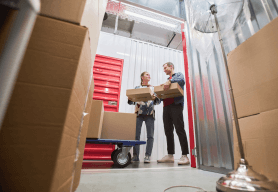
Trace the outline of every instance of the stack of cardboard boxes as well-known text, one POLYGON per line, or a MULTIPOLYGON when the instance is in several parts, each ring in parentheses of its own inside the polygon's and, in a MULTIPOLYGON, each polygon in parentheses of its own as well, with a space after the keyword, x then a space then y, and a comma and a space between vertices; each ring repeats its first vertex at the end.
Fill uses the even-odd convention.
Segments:
POLYGON ((137 115, 133 113, 108 112, 103 110, 103 101, 94 100, 92 106, 91 116, 90 119, 88 131, 87 138, 111 139, 120 140, 135 140, 136 124, 136 119, 137 115))
POLYGON ((0 191, 21 191, 62 192, 75 191, 79 183, 84 148, 90 116, 94 86, 92 76, 92 68, 96 51, 101 26, 106 6, 107 0, 41 0, 41 15, 37 16, 35 24, 18 76, 0 133, 0 191))
MULTIPOLYGON (((131 113, 109 112, 104 111, 103 101, 94 100, 92 104, 92 108, 87 137, 88 138, 108 139, 123 140, 135 140, 136 126, 136 120, 137 114, 131 113)), ((130 99, 135 102, 152 100, 151 96, 154 92, 149 88, 142 88, 138 89, 130 89, 126 90, 126 96, 130 99)), ((154 91, 157 90, 157 94, 161 97, 166 98, 176 97, 179 96, 183 96, 183 91, 177 83, 173 83, 168 91, 164 91, 162 86, 158 86, 154 87, 154 91)))
MULTIPOLYGON (((278 60, 278 38, 277 34, 278 28, 278 17, 250 38, 240 45, 235 50, 228 54, 228 62, 238 115, 240 128, 242 137, 245 155, 248 162, 253 166, 254 170, 265 175, 270 179, 278 182, 278 127, 278 60)), ((238 147, 237 135, 234 128, 234 145, 235 167, 236 169, 240 157, 238 147)))

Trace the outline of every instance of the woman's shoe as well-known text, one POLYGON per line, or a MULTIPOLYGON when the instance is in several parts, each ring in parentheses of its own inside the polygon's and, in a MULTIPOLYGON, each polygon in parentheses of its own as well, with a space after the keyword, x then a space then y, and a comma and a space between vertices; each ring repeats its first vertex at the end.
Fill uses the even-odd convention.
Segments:
POLYGON ((150 163, 150 156, 146 155, 144 159, 144 163, 150 163))

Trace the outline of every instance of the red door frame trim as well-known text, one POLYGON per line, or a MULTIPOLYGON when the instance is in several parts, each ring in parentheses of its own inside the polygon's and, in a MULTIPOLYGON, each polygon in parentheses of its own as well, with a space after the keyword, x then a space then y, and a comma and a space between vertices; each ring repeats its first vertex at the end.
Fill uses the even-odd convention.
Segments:
POLYGON ((196 168, 196 159, 194 155, 192 153, 192 149, 194 149, 195 145, 194 129, 193 122, 192 102, 191 95, 190 81, 189 74, 189 67, 187 53, 186 40, 184 31, 185 27, 183 22, 181 25, 182 35, 182 42, 184 59, 185 77, 186 88, 187 98, 188 115, 189 131, 190 149, 191 163, 191 167, 196 168))

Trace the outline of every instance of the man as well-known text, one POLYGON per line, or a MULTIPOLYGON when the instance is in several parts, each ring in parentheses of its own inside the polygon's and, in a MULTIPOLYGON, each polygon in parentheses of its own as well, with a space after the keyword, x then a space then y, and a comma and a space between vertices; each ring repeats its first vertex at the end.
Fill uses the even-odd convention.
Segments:
MULTIPOLYGON (((190 164, 187 154, 189 155, 187 138, 184 126, 183 114, 184 98, 183 96, 179 97, 163 99, 163 117, 164 127, 167 143, 167 148, 168 154, 160 160, 158 160, 158 163, 165 163, 174 162, 175 147, 174 144, 174 126, 180 142, 182 152, 182 156, 177 164, 181 165, 185 165, 190 164)), ((183 74, 179 72, 177 73, 174 72, 174 66, 172 62, 168 62, 163 65, 164 71, 169 77, 167 81, 163 85, 165 90, 169 90, 171 83, 178 83, 184 91, 184 86, 185 82, 183 74)))

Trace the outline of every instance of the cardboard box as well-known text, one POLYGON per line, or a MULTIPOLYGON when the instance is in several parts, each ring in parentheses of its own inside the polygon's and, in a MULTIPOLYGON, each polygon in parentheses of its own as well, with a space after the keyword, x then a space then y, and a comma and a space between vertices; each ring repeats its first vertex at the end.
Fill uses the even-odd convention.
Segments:
POLYGON ((97 0, 99 1, 98 3, 99 7, 98 11, 99 15, 99 29, 101 30, 102 25, 104 16, 106 9, 108 1, 109 0, 97 0))
MULTIPOLYGON (((278 182, 278 138, 278 117, 278 109, 269 111, 260 113, 260 114, 247 117, 239 119, 239 123, 243 142, 245 155, 247 160, 254 170, 266 176, 271 180, 278 182)), ((236 169, 239 162, 240 156, 239 152, 237 136, 234 127, 234 149, 235 167, 236 169)))
POLYGON ((276 18, 239 46, 234 50, 228 54, 228 63, 235 99, 238 115, 239 118, 256 114, 278 108, 278 101, 277 97, 278 93, 278 67, 277 63, 278 59, 278 37, 276 32, 278 29, 278 18, 276 18))
POLYGON ((104 108, 103 101, 101 100, 93 100, 92 103, 92 107, 90 115, 89 127, 88 129, 87 138, 100 138, 102 129, 104 113, 104 108))
POLYGON ((83 26, 87 27, 89 30, 90 39, 91 45, 91 49, 92 61, 94 61, 98 43, 99 37, 100 32, 108 0, 41 0, 41 13, 39 14, 49 17, 69 22, 83 26))
POLYGON ((82 131, 80 136, 80 140, 78 149, 79 153, 78 159, 76 163, 73 185, 73 191, 77 191, 76 190, 80 182, 81 172, 83 160, 85 144, 86 144, 86 138, 89 125, 90 115, 92 108, 92 104, 93 98, 92 100, 94 89, 94 83, 92 78, 92 81, 88 97, 88 99, 86 108, 85 113, 87 113, 88 114, 84 117, 82 131))
POLYGON ((137 114, 131 113, 110 112, 104 112, 103 126, 102 129, 101 139, 108 139, 127 140, 135 140, 136 128, 136 124, 137 114))
POLYGON ((78 137, 86 98, 91 75, 92 65, 88 32, 87 28, 49 18, 38 16, 23 61, 5 117, 1 130, 0 139, 0 184, 3 191, 22 191, 59 192, 70 191, 73 179, 75 157, 78 137))
POLYGON ((157 95, 158 97, 163 99, 168 98, 180 97, 184 95, 184 91, 182 89, 179 85, 178 83, 172 83, 169 90, 168 91, 164 91, 164 90, 163 86, 156 86, 154 87, 154 91, 157 95))
POLYGON ((102 25, 102 22, 107 3, 107 0, 41 0, 41 11, 40 13, 41 15, 69 22, 76 24, 80 24, 82 25, 86 24, 95 18, 97 18, 97 26, 99 26, 100 22, 102 25))
MULTIPOLYGON (((45 16, 50 17, 77 24, 80 24, 84 11, 86 3, 87 0, 41 0, 41 10, 40 14, 45 16)), ((98 11, 98 6, 97 9, 98 11)))
POLYGON ((151 96, 153 92, 152 92, 151 88, 147 87, 149 88, 132 89, 130 89, 126 90, 126 95, 131 101, 135 102, 144 101, 153 100, 151 96))

